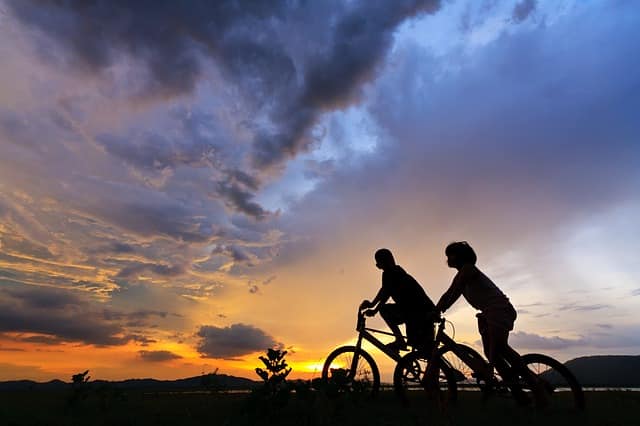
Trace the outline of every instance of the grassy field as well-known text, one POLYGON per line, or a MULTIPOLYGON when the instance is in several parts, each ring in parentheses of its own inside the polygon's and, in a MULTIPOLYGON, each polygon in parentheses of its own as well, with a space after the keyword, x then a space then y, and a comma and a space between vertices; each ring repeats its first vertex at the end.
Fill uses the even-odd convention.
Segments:
POLYGON ((516 406, 511 399, 495 398, 483 403, 479 392, 461 392, 459 403, 443 412, 421 394, 414 394, 410 406, 403 406, 391 392, 384 392, 375 400, 361 400, 346 396, 328 398, 313 394, 303 399, 293 394, 281 409, 259 401, 247 394, 169 393, 107 391, 91 393, 87 397, 70 403, 68 392, 0 392, 0 424, 8 426, 16 425, 170 425, 174 426, 189 425, 318 425, 472 425, 482 424, 505 425, 591 425, 595 426, 640 425, 640 392, 587 392, 587 408, 583 413, 569 410, 524 408, 516 406))

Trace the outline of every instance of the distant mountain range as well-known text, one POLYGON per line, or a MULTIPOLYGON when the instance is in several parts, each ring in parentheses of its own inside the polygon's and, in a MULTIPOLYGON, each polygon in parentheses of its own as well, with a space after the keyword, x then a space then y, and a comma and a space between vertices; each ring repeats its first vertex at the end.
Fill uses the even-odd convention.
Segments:
MULTIPOLYGON (((584 387, 640 388, 640 356, 629 356, 608 355, 604 356, 589 356, 573 359, 565 363, 584 387)), ((160 391, 209 389, 226 390, 241 390, 250 389, 261 383, 245 378, 219 374, 214 376, 199 376, 175 380, 137 379, 131 379, 120 381, 112 381, 96 380, 88 383, 92 387, 107 386, 118 389, 160 391)), ((71 389, 72 384, 58 380, 54 380, 44 383, 35 382, 30 380, 0 382, 0 391, 26 391, 31 390, 42 391, 71 389)))
POLYGON ((564 363, 574 374, 583 387, 631 387, 640 388, 640 356, 630 356, 607 355, 603 356, 589 356, 577 358, 564 363))
MULTIPOLYGON (((236 390, 251 389, 259 383, 249 379, 221 374, 213 376, 199 376, 175 380, 137 379, 129 379, 121 381, 113 381, 97 380, 88 382, 89 387, 96 388, 107 386, 113 388, 127 390, 141 390, 160 391, 183 390, 211 389, 222 390, 236 390)), ((0 391, 25 391, 29 390, 42 391, 49 391, 71 389, 72 384, 58 380, 53 380, 48 382, 42 383, 29 380, 12 381, 0 382, 0 391)))

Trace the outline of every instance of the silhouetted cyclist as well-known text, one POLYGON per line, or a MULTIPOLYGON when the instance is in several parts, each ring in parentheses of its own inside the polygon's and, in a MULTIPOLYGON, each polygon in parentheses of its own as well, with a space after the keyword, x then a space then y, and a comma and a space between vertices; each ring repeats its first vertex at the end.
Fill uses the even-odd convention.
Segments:
POLYGON ((383 248, 375 252, 376 266, 383 271, 382 276, 382 286, 372 301, 366 300, 361 303, 360 310, 372 308, 371 316, 379 311, 381 315, 395 336, 395 340, 386 346, 395 351, 406 350, 408 344, 414 347, 421 347, 432 342, 434 338, 434 331, 433 322, 431 321, 435 306, 418 282, 401 267, 397 265, 390 250, 383 248), (408 342, 405 342, 399 326, 399 325, 405 323, 408 342), (386 303, 391 297, 395 303, 386 303))
MULTIPOLYGON (((490 364, 491 372, 495 366, 503 378, 515 384, 514 373, 509 366, 518 371, 522 371, 526 368, 519 354, 508 345, 508 335, 513 328, 517 313, 507 297, 491 280, 475 266, 477 259, 476 253, 466 241, 450 243, 445 250, 448 266, 458 270, 449 288, 442 296, 435 307, 439 312, 443 312, 453 305, 462 294, 471 306, 480 311, 477 315, 478 328, 482 338, 483 348, 490 364)), ((527 403, 528 399, 520 388, 511 389, 518 402, 527 403)))

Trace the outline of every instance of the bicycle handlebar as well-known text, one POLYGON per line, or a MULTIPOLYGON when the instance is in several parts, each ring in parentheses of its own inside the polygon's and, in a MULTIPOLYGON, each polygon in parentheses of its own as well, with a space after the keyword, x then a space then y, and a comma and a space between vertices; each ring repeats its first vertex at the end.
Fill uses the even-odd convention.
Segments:
MULTIPOLYGON (((368 308, 362 309, 358 308, 358 324, 364 323, 366 317, 371 317, 375 315, 378 311, 374 309, 368 308)), ((444 324, 446 320, 442 313, 433 311, 431 314, 431 321, 435 324, 444 324)))

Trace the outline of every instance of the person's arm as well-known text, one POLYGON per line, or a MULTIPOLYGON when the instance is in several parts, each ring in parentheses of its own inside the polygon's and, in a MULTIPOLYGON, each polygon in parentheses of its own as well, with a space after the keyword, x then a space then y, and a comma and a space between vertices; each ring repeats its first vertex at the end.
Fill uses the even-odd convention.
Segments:
POLYGON ((360 306, 361 311, 368 308, 373 310, 372 314, 378 313, 377 312, 382 303, 383 304, 388 300, 390 296, 386 290, 384 286, 380 288, 380 289, 372 301, 364 300, 360 306))
POLYGON ((452 306, 462 294, 464 287, 464 280, 460 271, 454 278, 448 290, 442 295, 440 299, 436 305, 436 312, 444 312, 452 306))

